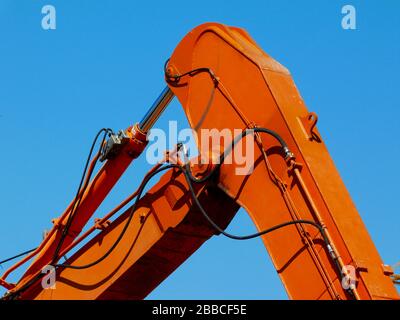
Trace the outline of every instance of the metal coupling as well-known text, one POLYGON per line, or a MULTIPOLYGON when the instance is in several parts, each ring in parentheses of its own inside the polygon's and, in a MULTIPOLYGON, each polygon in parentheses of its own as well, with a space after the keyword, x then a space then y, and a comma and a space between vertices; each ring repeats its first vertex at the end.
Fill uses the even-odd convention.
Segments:
POLYGON ((106 160, 111 159, 118 155, 122 147, 129 139, 129 138, 123 130, 119 130, 118 134, 111 134, 109 138, 106 142, 102 149, 101 153, 100 158, 99 160, 102 162, 106 160))

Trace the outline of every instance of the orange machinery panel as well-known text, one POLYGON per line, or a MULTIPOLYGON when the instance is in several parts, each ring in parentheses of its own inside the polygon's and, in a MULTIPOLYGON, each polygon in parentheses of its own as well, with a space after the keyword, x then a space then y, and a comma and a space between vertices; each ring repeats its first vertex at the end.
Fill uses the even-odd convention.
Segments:
MULTIPOLYGON (((191 31, 176 48, 168 64, 167 72, 168 76, 181 75, 197 68, 209 68, 215 76, 214 80, 205 72, 183 77, 176 82, 170 81, 170 88, 180 100, 192 128, 196 128, 201 146, 201 129, 216 128, 220 130, 226 129, 245 128, 253 124, 277 131, 288 144, 295 157, 288 164, 280 154, 277 142, 270 137, 262 135, 262 141, 267 153, 270 164, 280 182, 278 186, 267 169, 260 150, 257 151, 255 170, 250 176, 235 175, 234 165, 222 165, 219 187, 248 212, 258 229, 262 230, 283 222, 298 219, 310 219, 325 226, 342 266, 352 266, 356 269, 357 287, 354 293, 357 299, 398 299, 398 294, 362 221, 315 125, 317 117, 308 111, 298 91, 288 70, 264 52, 244 30, 210 22, 200 26, 191 31)), ((341 280, 319 238, 318 232, 309 227, 292 226, 264 236, 263 241, 290 297, 294 299, 351 299, 342 288, 341 280)))
MULTIPOLYGON (((261 237, 290 298, 299 299, 400 299, 390 277, 390 271, 384 265, 340 177, 316 127, 317 115, 309 113, 294 83, 288 70, 262 51, 244 30, 213 23, 208 23, 195 28, 178 45, 166 67, 166 79, 170 88, 180 101, 190 124, 197 131, 199 148, 202 144, 202 129, 230 130, 251 128, 257 126, 274 130, 286 141, 294 156, 285 158, 277 141, 265 134, 256 135, 257 147, 248 157, 255 155, 254 171, 249 175, 237 175, 235 164, 223 164, 214 185, 209 182, 197 185, 198 196, 210 214, 222 228, 226 227, 240 206, 246 210, 260 231, 285 222, 302 219, 312 220, 323 227, 332 246, 336 261, 343 270, 355 270, 356 286, 350 292, 342 287, 342 277, 318 230, 308 225, 291 225, 261 237), (200 72, 189 72, 199 68, 200 72)), ((135 216, 118 248, 106 259, 91 268, 82 270, 60 269, 55 290, 42 290, 38 283, 21 294, 23 299, 90 299, 119 298, 130 299, 143 298, 216 232, 202 217, 190 199, 187 185, 182 176, 170 171, 160 181, 140 202, 135 216)), ((107 251, 117 237, 127 217, 125 213, 68 259, 68 263, 80 265, 93 261, 107 251)))

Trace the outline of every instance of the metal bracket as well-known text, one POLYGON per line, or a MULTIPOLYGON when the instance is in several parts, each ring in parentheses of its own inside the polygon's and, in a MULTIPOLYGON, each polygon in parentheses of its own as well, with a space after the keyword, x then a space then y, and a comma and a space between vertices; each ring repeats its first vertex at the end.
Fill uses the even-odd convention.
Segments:
POLYGON ((0 286, 2 286, 8 290, 13 290, 11 289, 15 288, 16 285, 11 283, 9 283, 5 281, 0 278, 0 286))
POLYGON ((102 162, 106 160, 114 158, 119 152, 122 147, 129 139, 129 138, 122 129, 116 134, 112 134, 107 141, 104 146, 101 152, 101 155, 99 160, 102 162))
POLYGON ((318 117, 316 113, 312 112, 310 112, 307 116, 303 117, 299 117, 298 120, 302 128, 307 139, 311 141, 321 142, 321 139, 315 129, 316 129, 316 125, 318 121, 318 117))
POLYGON ((111 225, 111 221, 108 220, 104 221, 100 218, 97 218, 94 220, 95 224, 95 229, 100 230, 104 230, 111 225))
POLYGON ((362 260, 356 260, 358 261, 354 261, 354 264, 353 262, 355 269, 356 267, 357 272, 368 272, 368 264, 362 260))
POLYGON ((395 275, 394 274, 394 272, 393 268, 389 265, 382 264, 382 268, 384 275, 389 276, 395 275))

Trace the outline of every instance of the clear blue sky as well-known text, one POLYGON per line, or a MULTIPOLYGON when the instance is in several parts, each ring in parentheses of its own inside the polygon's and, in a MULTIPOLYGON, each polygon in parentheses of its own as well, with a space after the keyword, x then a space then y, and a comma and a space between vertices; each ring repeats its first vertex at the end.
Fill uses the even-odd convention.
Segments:
MULTIPOLYGON (((399 243, 400 217, 398 209, 400 142, 399 138, 400 2, 396 0, 335 1, 331 0, 299 1, 251 1, 198 1, 34 0, 0 0, 0 128, 2 133, 0 157, 0 259, 38 245, 42 238, 42 231, 51 227, 51 219, 59 215, 74 196, 90 143, 98 129, 105 126, 117 129, 124 128, 138 121, 164 86, 162 70, 163 64, 179 41, 191 29, 202 22, 215 21, 245 28, 265 51, 289 68, 308 107, 319 115, 319 129, 373 239, 385 262, 392 265, 400 259, 399 243), (57 30, 44 31, 41 27, 41 7, 46 4, 53 4, 57 11, 57 30), (357 10, 357 30, 342 30, 341 25, 341 7, 351 3, 357 10)), ((220 237, 215 237, 207 243, 151 294, 149 298, 247 298, 278 299, 287 297, 260 239, 239 243, 220 237)), ((102 215, 134 189, 147 167, 142 158, 130 168, 116 189, 100 209, 98 215, 102 215)), ((255 229, 245 212, 240 212, 227 230, 237 233, 249 233, 255 229)), ((168 120, 178 120, 183 128, 187 125, 176 101, 158 124, 164 129, 168 120)))

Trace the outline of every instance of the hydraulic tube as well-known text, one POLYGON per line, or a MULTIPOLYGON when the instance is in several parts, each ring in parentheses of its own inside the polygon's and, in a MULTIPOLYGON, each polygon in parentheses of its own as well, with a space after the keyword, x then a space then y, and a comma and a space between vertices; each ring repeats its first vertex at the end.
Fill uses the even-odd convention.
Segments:
POLYGON ((139 129, 143 132, 147 133, 158 119, 162 113, 172 100, 174 97, 174 95, 167 85, 142 119, 139 124, 139 129))

